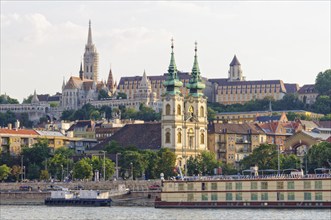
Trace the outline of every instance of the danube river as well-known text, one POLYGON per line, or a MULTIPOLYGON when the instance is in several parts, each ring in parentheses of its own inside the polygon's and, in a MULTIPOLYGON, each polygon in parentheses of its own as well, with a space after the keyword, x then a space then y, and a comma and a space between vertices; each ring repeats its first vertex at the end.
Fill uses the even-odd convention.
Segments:
POLYGON ((230 220, 245 219, 255 220, 262 219, 277 219, 284 220, 288 219, 293 220, 316 219, 331 220, 331 209, 245 209, 157 209, 150 207, 58 207, 36 206, 22 206, 2 205, 0 208, 0 220, 14 219, 25 220, 34 219, 50 220, 57 219, 61 220, 70 219, 77 219, 81 220, 86 219, 96 220, 100 219, 101 220, 105 219, 109 220, 118 219, 143 219, 141 220, 154 219, 160 220, 169 219, 187 219, 191 220, 198 219, 232 219, 230 220))

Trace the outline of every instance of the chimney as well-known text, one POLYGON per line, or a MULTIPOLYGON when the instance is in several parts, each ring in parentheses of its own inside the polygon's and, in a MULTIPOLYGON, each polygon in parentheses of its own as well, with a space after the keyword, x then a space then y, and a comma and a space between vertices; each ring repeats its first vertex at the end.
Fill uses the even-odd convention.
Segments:
POLYGON ((7 126, 9 130, 12 130, 12 124, 10 123, 9 122, 7 126))
POLYGON ((20 124, 19 120, 16 120, 15 125, 16 132, 19 128, 20 126, 20 124))

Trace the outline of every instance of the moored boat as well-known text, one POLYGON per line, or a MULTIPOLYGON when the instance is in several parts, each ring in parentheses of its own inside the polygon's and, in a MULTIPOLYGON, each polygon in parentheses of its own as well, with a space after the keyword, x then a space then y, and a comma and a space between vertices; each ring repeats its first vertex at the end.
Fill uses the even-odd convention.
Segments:
POLYGON ((109 192, 102 192, 90 190, 80 190, 78 194, 75 193, 70 191, 52 191, 51 193, 51 197, 45 199, 45 205, 54 206, 111 206, 111 202, 112 202, 111 198, 109 198, 109 192))
POLYGON ((178 180, 166 180, 162 181, 162 187, 161 196, 155 200, 155 208, 177 208, 181 207, 186 208, 331 208, 331 174, 293 175, 289 174, 287 175, 257 176, 246 176, 242 175, 228 176, 192 177, 188 177, 178 180))

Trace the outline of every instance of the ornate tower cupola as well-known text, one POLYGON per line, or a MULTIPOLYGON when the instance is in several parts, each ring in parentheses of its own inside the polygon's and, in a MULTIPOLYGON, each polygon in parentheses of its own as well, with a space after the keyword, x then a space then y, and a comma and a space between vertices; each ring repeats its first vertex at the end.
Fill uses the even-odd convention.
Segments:
POLYGON ((197 54, 197 42, 195 42, 195 51, 194 62, 192 70, 191 77, 187 86, 187 87, 190 91, 189 90, 189 94, 196 97, 200 97, 204 95, 203 92, 204 87, 205 89, 205 85, 202 80, 198 63, 197 54))
POLYGON ((112 95, 114 91, 114 83, 113 76, 111 68, 110 68, 108 77, 107 86, 107 87, 110 93, 111 91, 112 95))
POLYGON ((230 68, 228 72, 228 80, 231 81, 245 81, 245 77, 242 74, 242 72, 241 65, 236 56, 235 54, 234 57, 230 64, 230 68))
POLYGON ((183 84, 179 79, 177 73, 177 68, 175 62, 174 54, 173 49, 174 48, 173 39, 170 40, 172 41, 171 48, 172 52, 171 53, 171 58, 168 70, 168 74, 166 79, 163 84, 166 88, 166 90, 165 94, 170 94, 174 95, 176 94, 180 94, 180 87, 184 86, 183 85, 183 84))
POLYGON ((94 44, 93 44, 92 40, 91 21, 89 21, 89 26, 87 44, 85 45, 84 62, 84 78, 93 80, 93 81, 97 82, 98 78, 98 63, 99 59, 97 51, 94 44))

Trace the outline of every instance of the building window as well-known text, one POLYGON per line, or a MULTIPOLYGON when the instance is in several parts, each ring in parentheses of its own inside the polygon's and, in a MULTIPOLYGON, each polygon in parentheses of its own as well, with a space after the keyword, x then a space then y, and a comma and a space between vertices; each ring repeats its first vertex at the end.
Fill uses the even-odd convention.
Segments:
POLYGON ((261 189, 268 189, 268 182, 261 182, 261 189))
POLYGON ((217 190, 217 183, 211 183, 211 190, 217 190))
POLYGON ((263 192, 262 194, 261 192, 261 200, 266 201, 268 200, 268 193, 267 192, 263 192))
POLYGON ((315 189, 322 189, 322 181, 321 180, 317 180, 316 182, 315 180, 315 189))
POLYGON ((288 192, 288 200, 291 201, 295 200, 295 196, 294 192, 288 192))
POLYGON ((315 200, 323 200, 322 192, 316 192, 315 195, 315 200))
POLYGON ((182 190, 180 191, 184 190, 184 184, 183 183, 179 183, 178 186, 178 190, 182 190))
POLYGON ((232 183, 231 182, 227 182, 226 185, 226 190, 232 190, 232 183))
POLYGON ((208 194, 206 193, 202 193, 201 196, 201 200, 204 201, 208 201, 208 194))
POLYGON ((193 183, 188 183, 187 186, 188 189, 186 190, 193 190, 193 183))
POLYGON ((204 117, 204 107, 202 105, 200 108, 200 116, 203 117, 204 117))
POLYGON ((177 143, 179 143, 179 145, 182 141, 181 142, 182 136, 181 132, 178 132, 177 137, 177 143))
POLYGON ((304 192, 304 200, 311 200, 311 192, 304 192))
POLYGON ((208 189, 207 185, 208 187, 207 183, 203 182, 202 182, 201 186, 201 190, 207 190, 208 189))
POLYGON ((236 182, 235 186, 236 184, 236 190, 242 190, 242 182, 236 182))
POLYGON ((227 192, 226 195, 226 200, 228 201, 232 201, 232 193, 227 192))
POLYGON ((251 200, 254 201, 258 200, 258 194, 256 193, 251 193, 251 200))
POLYGON ((309 181, 304 181, 304 189, 311 189, 311 182, 309 181))
POLYGON ((170 132, 166 132, 166 136, 165 141, 166 143, 170 143, 170 132))
POLYGON ((236 199, 237 201, 241 201, 242 199, 242 192, 237 192, 236 195, 236 199))
POLYGON ((290 189, 294 189, 295 188, 294 185, 294 181, 289 181, 287 184, 287 188, 290 189))
POLYGON ((181 115, 181 105, 179 103, 177 106, 177 115, 181 115))
POLYGON ((200 144, 205 144, 204 137, 204 133, 201 133, 200 136, 200 144))
POLYGON ((277 182, 277 189, 284 189, 284 182, 277 182))
POLYGON ((166 107, 166 115, 170 115, 170 104, 167 104, 166 107))
POLYGON ((218 200, 218 195, 216 193, 212 193, 211 196, 211 200, 216 201, 218 200))
POLYGON ((258 187, 257 186, 257 182, 251 182, 251 189, 257 189, 258 187))

